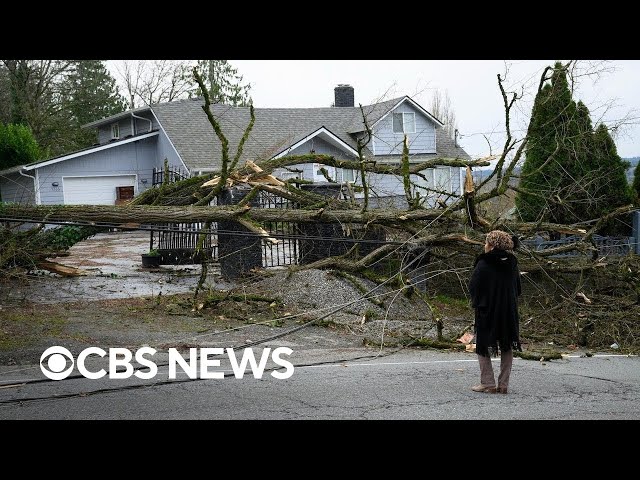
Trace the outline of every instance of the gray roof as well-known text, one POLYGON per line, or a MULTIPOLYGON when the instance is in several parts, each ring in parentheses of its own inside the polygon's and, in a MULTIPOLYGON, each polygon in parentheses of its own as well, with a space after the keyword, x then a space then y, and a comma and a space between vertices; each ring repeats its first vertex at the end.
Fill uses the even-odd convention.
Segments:
MULTIPOLYGON (((352 148, 356 149, 356 141, 353 133, 364 131, 360 107, 329 107, 325 108, 256 108, 254 127, 244 147, 241 161, 268 159, 324 126, 352 148)), ((185 163, 192 170, 219 168, 221 161, 221 145, 201 106, 205 104, 201 98, 196 98, 159 104, 152 106, 153 111, 185 163)), ((211 108, 229 142, 229 156, 233 158, 238 144, 250 119, 249 107, 236 107, 214 103, 211 108)), ((439 156, 470 158, 462 148, 455 147, 452 140, 446 138, 442 128, 436 128, 436 143, 439 156)), ((363 107, 370 125, 376 122, 404 97, 394 99, 363 107)), ((412 156, 412 161, 434 157, 435 155, 412 156)), ((390 161, 398 161, 398 156, 389 156, 390 161)))
POLYGON ((125 118, 129 118, 133 112, 135 114, 146 112, 150 110, 150 106, 145 106, 137 108, 128 110, 123 112, 107 117, 85 124, 80 127, 85 128, 98 127, 104 124, 111 123, 118 120, 125 118))

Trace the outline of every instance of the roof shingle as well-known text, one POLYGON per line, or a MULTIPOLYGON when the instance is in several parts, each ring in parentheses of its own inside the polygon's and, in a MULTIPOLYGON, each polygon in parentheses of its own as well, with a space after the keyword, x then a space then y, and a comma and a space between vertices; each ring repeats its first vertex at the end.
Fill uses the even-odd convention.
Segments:
MULTIPOLYGON (((355 149, 357 145, 352 133, 364 131, 360 107, 329 107, 327 108, 255 108, 255 125, 244 147, 243 154, 240 161, 267 159, 324 126, 346 143, 355 149)), ((152 109, 183 160, 191 170, 216 169, 221 166, 221 145, 201 106, 205 105, 201 98, 196 98, 153 105, 152 109)), ((229 142, 229 156, 233 158, 238 144, 250 119, 249 107, 237 107, 219 104, 213 104, 211 109, 229 142)), ((442 128, 436 128, 436 143, 439 156, 455 157, 471 159, 463 149, 455 146, 453 141, 447 138, 442 128)), ((386 113, 404 97, 398 98, 363 107, 370 126, 386 113)), ((412 162, 437 156, 433 154, 412 156, 412 162)))

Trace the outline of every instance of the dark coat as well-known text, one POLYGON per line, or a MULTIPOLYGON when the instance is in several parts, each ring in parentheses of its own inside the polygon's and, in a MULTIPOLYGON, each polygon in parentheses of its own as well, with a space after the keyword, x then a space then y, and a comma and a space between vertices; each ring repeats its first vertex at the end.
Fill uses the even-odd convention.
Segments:
POLYGON ((469 286, 475 315, 476 353, 487 357, 491 353, 496 354, 498 350, 503 351, 508 351, 514 348, 521 350, 519 339, 519 322, 517 298, 521 293, 520 274, 515 256, 503 250, 494 249, 488 253, 483 253, 476 258, 473 272, 469 286))

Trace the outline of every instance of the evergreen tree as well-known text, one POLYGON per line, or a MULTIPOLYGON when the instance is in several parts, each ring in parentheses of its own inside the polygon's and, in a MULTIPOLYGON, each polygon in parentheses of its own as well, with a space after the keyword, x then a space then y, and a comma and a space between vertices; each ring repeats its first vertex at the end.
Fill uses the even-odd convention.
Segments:
POLYGON ((587 186, 593 200, 591 203, 590 214, 592 218, 602 216, 616 208, 632 202, 633 198, 630 186, 627 181, 626 172, 629 166, 629 162, 625 161, 618 155, 616 146, 605 124, 600 124, 596 129, 593 135, 593 149, 595 160, 595 165, 589 178, 593 181, 587 186))
MULTIPOLYGON (((237 106, 247 106, 251 103, 251 99, 249 95, 250 84, 242 85, 243 76, 239 75, 237 69, 231 66, 227 60, 199 60, 197 63, 197 68, 208 86, 208 92, 211 98, 212 103, 219 103, 237 106)), ((190 91, 190 96, 202 96, 199 86, 197 86, 190 91)))
POLYGON ((634 177, 632 187, 633 194, 635 195, 637 204, 640 200, 640 161, 636 166, 634 172, 634 177))
POLYGON ((562 204, 560 195, 563 189, 563 179, 567 179, 567 170, 572 162, 572 155, 575 151, 573 142, 577 140, 578 122, 575 121, 577 107, 571 96, 564 67, 558 62, 555 66, 550 83, 545 84, 535 99, 528 131, 528 141, 525 161, 523 165, 520 187, 524 193, 519 193, 516 197, 516 205, 522 220, 529 221, 545 220, 561 222, 566 213, 566 205, 562 204))
POLYGON ((97 141, 94 129, 80 129, 84 124, 125 111, 127 104, 118 92, 115 79, 110 75, 102 61, 98 60, 80 60, 73 61, 71 71, 64 82, 64 96, 65 108, 72 131, 72 148, 78 149, 90 146, 97 141))
POLYGON ((630 201, 630 191, 625 178, 625 162, 618 156, 616 148, 606 126, 600 125, 594 133, 588 108, 581 102, 573 102, 567 79, 566 68, 556 62, 550 83, 541 89, 535 100, 528 132, 529 137, 520 185, 521 191, 516 197, 516 205, 523 221, 546 221, 569 224, 599 217, 630 201))
POLYGON ((0 62, 0 123, 9 123, 11 120, 11 84, 8 72, 3 62, 0 62))

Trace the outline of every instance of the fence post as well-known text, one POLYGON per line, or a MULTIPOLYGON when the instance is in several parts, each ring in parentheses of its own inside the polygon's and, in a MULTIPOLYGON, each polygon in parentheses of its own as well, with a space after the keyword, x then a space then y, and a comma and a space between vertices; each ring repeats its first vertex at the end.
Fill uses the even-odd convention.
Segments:
MULTIPOLYGON (((330 238, 341 238, 345 237, 341 224, 335 223, 299 223, 299 231, 307 238, 299 240, 299 264, 308 264, 327 257, 345 254, 352 245, 348 242, 327 240, 330 238), (311 237, 319 237, 323 239, 315 240, 311 237)), ((318 195, 333 198, 339 198, 341 188, 340 184, 328 183, 301 184, 302 188, 318 195)))
POLYGON ((406 272, 406 276, 413 284, 417 290, 423 293, 427 292, 427 283, 428 269, 431 256, 429 249, 417 247, 409 251, 405 258, 406 258, 406 263, 411 265, 406 272))
MULTIPOLYGON (((236 278, 256 267, 262 267, 262 239, 254 235, 235 235, 231 233, 219 233, 223 232, 250 232, 247 228, 233 221, 218 222, 218 255, 222 277, 231 278, 236 278)), ((219 197, 219 205, 227 205, 236 204, 250 192, 250 188, 232 187, 223 190, 219 197)), ((259 200, 258 196, 249 202, 252 206, 259 206, 259 200)))
POLYGON ((637 211, 632 212, 633 224, 633 235, 632 233, 633 238, 634 248, 631 250, 640 255, 640 210, 635 210, 637 211))

